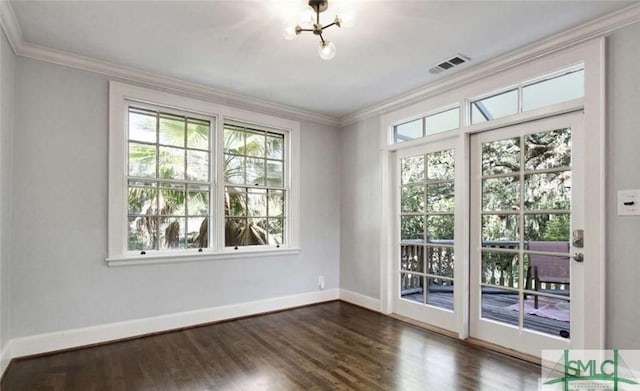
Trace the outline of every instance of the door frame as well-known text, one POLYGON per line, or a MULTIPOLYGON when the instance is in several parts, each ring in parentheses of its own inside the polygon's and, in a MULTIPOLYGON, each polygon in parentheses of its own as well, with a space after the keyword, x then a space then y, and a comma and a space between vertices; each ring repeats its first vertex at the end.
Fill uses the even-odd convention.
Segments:
MULTIPOLYGON (((380 268, 380 313, 393 314, 393 271, 394 205, 393 172, 394 150, 450 138, 456 138, 456 150, 466 153, 456 153, 456 195, 462 203, 461 209, 456 199, 456 215, 464 219, 460 225, 456 220, 457 252, 455 279, 464 281, 467 292, 455 300, 456 308, 467 308, 458 312, 457 333, 460 339, 469 338, 469 245, 469 151, 471 134, 580 110, 584 110, 584 130, 587 143, 585 154, 590 157, 585 163, 585 171, 591 173, 585 179, 587 188, 594 189, 585 203, 585 208, 591 212, 585 216, 585 225, 600 228, 595 231, 585 233, 585 242, 589 240, 593 262, 585 262, 585 284, 589 287, 584 294, 588 310, 585 314, 585 349, 603 349, 605 345, 605 249, 605 133, 606 129, 605 104, 605 38, 598 38, 573 47, 509 67, 499 73, 482 78, 471 78, 472 82, 466 82, 463 77, 458 83, 443 83, 447 88, 435 87, 420 100, 412 99, 408 104, 381 116, 379 122, 379 155, 381 179, 379 264, 380 268), (481 124, 469 125, 467 110, 469 98, 546 73, 572 66, 582 62, 585 70, 585 93, 584 98, 502 118, 481 124), (393 125, 440 107, 450 106, 452 102, 458 102, 460 109, 460 129, 399 144, 392 144, 393 125), (462 189, 457 188, 459 183, 464 184, 462 189)), ((464 292, 461 286, 457 291, 464 292)))

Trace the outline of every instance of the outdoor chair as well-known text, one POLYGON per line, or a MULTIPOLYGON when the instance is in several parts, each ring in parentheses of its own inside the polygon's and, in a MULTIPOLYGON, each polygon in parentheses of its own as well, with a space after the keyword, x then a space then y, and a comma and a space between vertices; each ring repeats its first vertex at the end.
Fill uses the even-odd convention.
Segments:
MULTIPOLYGON (((567 288, 570 283, 570 258, 539 254, 529 254, 529 266, 527 270, 527 274, 526 289, 532 289, 539 292, 542 283, 548 284, 553 283, 557 289, 558 285, 562 284, 567 288)), ((561 241, 530 241, 527 248, 531 251, 561 253, 568 253, 570 249, 569 242, 561 241)), ((538 309, 538 295, 534 295, 534 307, 538 309)), ((565 294, 569 292, 564 290, 559 294, 565 294)))

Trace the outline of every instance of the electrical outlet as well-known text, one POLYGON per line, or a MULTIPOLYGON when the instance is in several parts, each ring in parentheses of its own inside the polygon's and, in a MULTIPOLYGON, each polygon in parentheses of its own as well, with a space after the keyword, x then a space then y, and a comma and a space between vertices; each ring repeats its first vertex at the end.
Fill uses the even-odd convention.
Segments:
POLYGON ((325 289, 325 283, 324 276, 319 276, 318 279, 318 288, 321 289, 325 289))

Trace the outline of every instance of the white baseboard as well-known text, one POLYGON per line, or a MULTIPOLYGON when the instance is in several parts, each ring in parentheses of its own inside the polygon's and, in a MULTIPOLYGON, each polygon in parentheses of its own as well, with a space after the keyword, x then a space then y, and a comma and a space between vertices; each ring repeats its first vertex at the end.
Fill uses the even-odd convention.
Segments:
POLYGON ((1 378, 8 366, 11 360, 11 343, 9 340, 6 345, 4 347, 0 352, 0 378, 1 378))
POLYGON ((340 289, 340 299, 347 302, 369 309, 373 311, 380 312, 380 299, 364 295, 348 290, 344 289, 340 289))
POLYGON ((2 373, 12 358, 44 353, 116 340, 202 324, 258 314, 339 299, 340 293, 338 289, 326 290, 236 304, 133 320, 67 330, 11 339, 2 353, 2 373))

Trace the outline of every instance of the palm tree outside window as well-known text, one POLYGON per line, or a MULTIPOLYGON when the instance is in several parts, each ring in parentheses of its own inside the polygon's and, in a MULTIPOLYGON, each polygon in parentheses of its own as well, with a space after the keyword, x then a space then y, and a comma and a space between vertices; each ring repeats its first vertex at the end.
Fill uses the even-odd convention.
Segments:
MULTIPOLYGON (((210 232, 213 204, 211 196, 215 193, 214 183, 212 138, 214 133, 213 119, 204 119, 188 113, 181 115, 160 109, 156 110, 140 106, 128 107, 128 173, 127 177, 128 197, 127 247, 129 251, 139 251, 142 255, 151 250, 202 249, 211 247, 210 232)), ((225 123, 223 131, 224 172, 224 243, 226 247, 270 245, 278 247, 285 243, 285 232, 287 190, 285 186, 285 134, 272 130, 265 130, 234 123, 225 123)))
POLYGON ((129 106, 128 118, 128 251, 137 251, 198 248, 208 248, 209 244, 210 197, 213 191, 210 171, 211 153, 211 121, 193 117, 129 106))
POLYGON ((265 245, 281 246, 285 240, 286 203, 285 170, 285 135, 279 132, 259 129, 236 123, 224 123, 224 167, 225 189, 224 197, 225 233, 225 247, 265 245))

